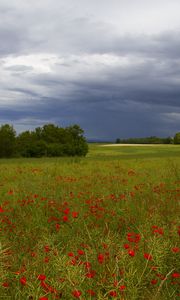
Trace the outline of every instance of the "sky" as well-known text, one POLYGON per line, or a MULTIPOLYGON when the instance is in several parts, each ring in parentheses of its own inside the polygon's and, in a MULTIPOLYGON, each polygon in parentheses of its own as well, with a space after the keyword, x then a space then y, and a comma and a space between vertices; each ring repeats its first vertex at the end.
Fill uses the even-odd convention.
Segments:
POLYGON ((83 128, 88 139, 111 140, 118 138, 141 137, 154 135, 163 137, 172 136, 180 130, 180 0, 39 0, 0 0, 0 124, 11 123, 18 133, 27 130, 32 130, 36 127, 49 123, 53 123, 63 127, 78 124, 83 128))

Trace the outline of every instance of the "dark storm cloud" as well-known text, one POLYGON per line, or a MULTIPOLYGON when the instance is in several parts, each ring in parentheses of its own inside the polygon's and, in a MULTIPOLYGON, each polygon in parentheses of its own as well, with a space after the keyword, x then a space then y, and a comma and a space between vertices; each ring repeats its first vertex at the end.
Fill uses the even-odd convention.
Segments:
POLYGON ((111 4, 106 0, 97 2, 93 1, 79 0, 78 2, 70 0, 63 1, 47 0, 29 3, 21 0, 2 0, 0 7, 0 74, 1 78, 0 87, 0 123, 12 122, 19 131, 41 125, 47 122, 54 122, 64 126, 74 123, 80 124, 85 130, 87 136, 91 138, 113 139, 117 137, 153 135, 171 135, 180 130, 180 23, 178 13, 180 3, 176 0, 171 4, 167 1, 158 0, 154 5, 145 0, 121 1, 112 0, 111 4))

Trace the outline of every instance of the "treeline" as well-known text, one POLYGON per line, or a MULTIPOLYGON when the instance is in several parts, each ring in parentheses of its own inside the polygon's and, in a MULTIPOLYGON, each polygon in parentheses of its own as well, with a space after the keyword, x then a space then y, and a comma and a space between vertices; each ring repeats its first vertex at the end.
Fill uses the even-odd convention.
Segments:
POLYGON ((123 139, 117 138, 116 141, 117 144, 180 144, 180 134, 179 132, 175 134, 174 138, 169 137, 163 138, 158 137, 154 136, 147 137, 141 138, 133 138, 123 139))
POLYGON ((6 124, 0 127, 0 158, 21 157, 49 157, 72 156, 85 156, 88 151, 88 145, 84 136, 83 137, 84 132, 79 125, 73 125, 65 128, 59 127, 53 124, 47 124, 42 127, 38 127, 31 131, 25 131, 17 135, 12 125, 6 124))

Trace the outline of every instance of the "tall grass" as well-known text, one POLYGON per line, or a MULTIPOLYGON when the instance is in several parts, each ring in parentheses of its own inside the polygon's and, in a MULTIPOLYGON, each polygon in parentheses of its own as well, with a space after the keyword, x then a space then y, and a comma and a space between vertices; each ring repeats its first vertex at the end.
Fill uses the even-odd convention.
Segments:
POLYGON ((180 186, 180 160, 176 154, 179 148, 151 148, 152 153, 146 152, 146 147, 142 149, 118 149, 123 152, 118 155, 118 150, 113 148, 109 150, 98 146, 93 146, 87 158, 79 159, 66 158, 60 159, 33 159, 1 160, 0 165, 0 296, 6 299, 28 300, 63 299, 105 299, 138 300, 142 299, 166 300, 179 298, 180 278, 180 246, 179 242, 180 234, 179 214, 180 186))

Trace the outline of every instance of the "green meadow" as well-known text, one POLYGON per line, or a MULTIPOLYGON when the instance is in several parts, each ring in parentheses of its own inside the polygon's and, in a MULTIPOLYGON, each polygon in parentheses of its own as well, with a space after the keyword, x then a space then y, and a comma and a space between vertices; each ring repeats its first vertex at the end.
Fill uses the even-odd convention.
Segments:
POLYGON ((24 300, 85 299, 105 300, 109 299, 122 300, 161 300, 180 299, 180 157, 180 146, 170 145, 160 146, 103 146, 99 144, 89 144, 89 154, 84 158, 56 158, 16 159, 0 159, 0 299, 24 300))

